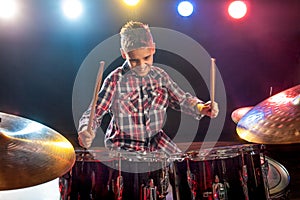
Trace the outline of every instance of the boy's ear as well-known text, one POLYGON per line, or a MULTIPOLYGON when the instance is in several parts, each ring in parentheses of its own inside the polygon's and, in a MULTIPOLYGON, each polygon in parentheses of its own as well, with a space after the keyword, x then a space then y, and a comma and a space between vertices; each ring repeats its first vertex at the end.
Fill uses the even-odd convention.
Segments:
POLYGON ((155 54, 156 50, 155 43, 153 43, 151 49, 152 54, 155 54))
POLYGON ((123 59, 126 59, 126 55, 125 51, 121 48, 120 49, 121 55, 123 59))

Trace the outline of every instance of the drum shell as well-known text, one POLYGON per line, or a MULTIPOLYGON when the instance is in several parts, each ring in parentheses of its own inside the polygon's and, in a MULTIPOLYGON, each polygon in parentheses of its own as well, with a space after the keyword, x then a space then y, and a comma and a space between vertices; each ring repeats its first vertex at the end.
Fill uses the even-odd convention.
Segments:
POLYGON ((175 161, 174 165, 176 173, 174 175, 175 184, 177 187, 173 195, 177 199, 214 199, 213 190, 214 179, 216 175, 219 177, 220 182, 226 189, 226 196, 228 197, 223 199, 246 199, 244 189, 242 185, 242 180, 247 179, 246 183, 248 192, 247 192, 249 199, 261 199, 259 200, 267 199, 266 189, 264 183, 264 179, 261 168, 260 157, 260 147, 255 145, 251 146, 247 145, 234 145, 236 146, 222 147, 217 147, 210 150, 212 151, 206 151, 205 156, 202 156, 201 151, 198 156, 192 157, 188 157, 182 161, 175 161), (194 183, 193 190, 191 190, 190 180, 189 177, 194 177, 194 183))
POLYGON ((140 199, 143 195, 143 191, 149 187, 150 180, 152 180, 158 197, 161 187, 160 182, 162 178, 162 171, 163 163, 158 160, 155 162, 140 162, 136 160, 116 159, 94 160, 90 158, 86 159, 78 158, 70 172, 60 178, 62 195, 62 200, 80 200, 84 199, 89 200, 94 200, 101 199, 110 200, 117 199, 118 191, 119 193, 117 182, 120 176, 119 167, 121 163, 121 175, 123 183, 122 186, 122 199, 140 199), (132 169, 133 172, 128 172, 128 169, 132 169), (148 168, 150 171, 145 172, 148 168))

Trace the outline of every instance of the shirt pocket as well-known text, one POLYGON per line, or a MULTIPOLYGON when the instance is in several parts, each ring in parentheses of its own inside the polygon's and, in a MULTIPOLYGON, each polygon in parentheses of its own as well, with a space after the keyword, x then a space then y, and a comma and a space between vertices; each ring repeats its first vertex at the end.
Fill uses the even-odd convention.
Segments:
POLYGON ((158 87, 153 91, 151 91, 152 98, 151 107, 156 110, 166 109, 166 108, 168 105, 168 92, 166 88, 162 87, 158 87))
POLYGON ((121 113, 130 114, 136 113, 138 112, 139 98, 139 93, 136 91, 128 93, 120 93, 119 95, 118 102, 115 103, 118 103, 119 110, 121 113))

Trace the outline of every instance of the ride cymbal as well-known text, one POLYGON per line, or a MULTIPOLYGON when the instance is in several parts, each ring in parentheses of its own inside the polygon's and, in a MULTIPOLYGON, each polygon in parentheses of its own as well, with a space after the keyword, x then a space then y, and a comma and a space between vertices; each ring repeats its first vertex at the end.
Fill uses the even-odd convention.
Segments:
POLYGON ((75 161, 75 152, 73 147, 69 141, 57 132, 54 130, 34 121, 20 117, 0 112, 0 190, 6 190, 17 189, 37 185, 54 179, 61 176, 70 170, 75 161))
POLYGON ((260 103, 245 114, 238 123, 236 129, 239 137, 247 141, 255 143, 266 144, 285 144, 300 143, 300 85, 298 85, 283 91, 267 99, 260 103))

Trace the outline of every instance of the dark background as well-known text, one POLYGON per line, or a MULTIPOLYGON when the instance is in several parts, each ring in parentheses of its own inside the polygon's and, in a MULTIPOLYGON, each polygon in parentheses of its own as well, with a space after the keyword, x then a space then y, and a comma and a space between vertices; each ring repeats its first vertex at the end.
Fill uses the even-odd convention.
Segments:
MULTIPOLYGON (((248 14, 243 20, 233 20, 227 14, 228 0, 194 0, 195 8, 193 15, 187 18, 180 17, 176 12, 177 0, 159 0, 143 1, 135 8, 126 7, 121 1, 113 0, 93 0, 83 1, 85 11, 79 20, 68 20, 62 13, 60 1, 46 0, 26 0, 26 3, 21 1, 21 12, 16 20, 8 21, 0 20, 0 111, 25 117, 39 122, 56 130, 67 138, 76 146, 76 124, 74 124, 72 113, 72 93, 74 81, 79 68, 83 61, 93 48, 106 39, 118 33, 122 25, 130 20, 137 20, 148 24, 153 27, 163 27, 181 32, 192 38, 204 47, 209 54, 217 59, 217 64, 224 82, 227 96, 227 118, 221 136, 221 140, 240 141, 235 130, 236 125, 232 121, 230 115, 237 108, 255 105, 269 97, 271 86, 274 94, 296 85, 300 83, 300 0, 257 0, 248 2, 248 14)), ((172 62, 172 67, 180 69, 180 62, 172 62)), ((118 65, 122 63, 122 59, 118 59, 114 64, 118 65)), ((201 141, 201 137, 197 135, 195 141, 201 141)), ((161 58, 160 52, 158 50, 156 57, 161 58)), ((204 119, 204 123, 209 123, 209 119, 204 119)))

